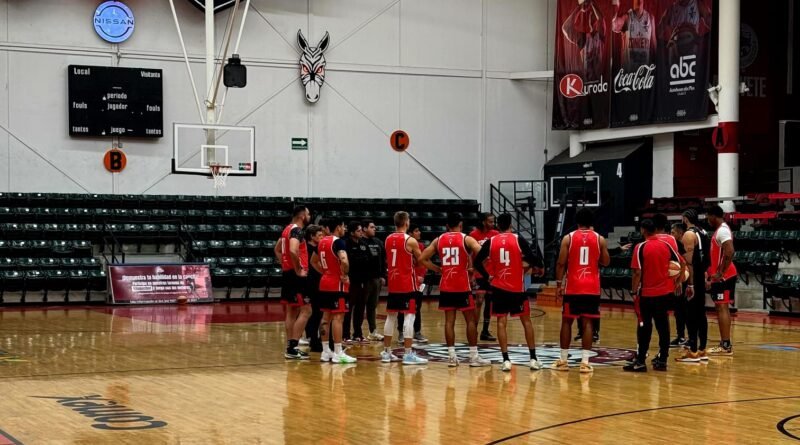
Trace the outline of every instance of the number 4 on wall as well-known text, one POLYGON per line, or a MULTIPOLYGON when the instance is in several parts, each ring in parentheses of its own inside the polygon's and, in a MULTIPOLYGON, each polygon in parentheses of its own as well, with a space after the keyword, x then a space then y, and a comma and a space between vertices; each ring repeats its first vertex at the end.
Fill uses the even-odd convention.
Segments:
POLYGON ((616 175, 620 178, 624 177, 623 176, 622 164, 620 161, 617 166, 616 175))

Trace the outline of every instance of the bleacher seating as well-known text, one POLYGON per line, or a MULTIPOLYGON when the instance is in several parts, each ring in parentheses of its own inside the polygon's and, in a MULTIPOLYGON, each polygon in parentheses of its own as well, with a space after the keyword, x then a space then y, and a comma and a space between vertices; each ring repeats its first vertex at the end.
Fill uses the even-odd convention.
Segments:
POLYGON ((155 245, 157 253, 162 245, 183 243, 183 254, 187 261, 208 262, 211 266, 213 287, 225 290, 228 298, 234 288, 244 288, 244 297, 249 297, 252 289, 268 289, 280 286, 281 272, 273 255, 276 240, 290 219, 291 210, 296 203, 308 204, 313 216, 340 216, 346 221, 372 219, 378 227, 378 237, 383 238, 393 229, 393 213, 398 210, 408 210, 414 223, 422 226, 424 240, 431 240, 445 230, 444 223, 448 212, 461 211, 468 225, 477 224, 479 205, 473 200, 315 198, 161 195, 62 194, 55 193, 0 193, 0 304, 7 292, 21 292, 23 304, 28 292, 42 292, 44 302, 53 301, 48 295, 62 291, 64 296, 59 302, 71 302, 70 293, 82 292, 80 301, 89 301, 91 291, 105 291, 107 284, 102 256, 110 246, 134 245, 139 253, 144 245, 155 245))

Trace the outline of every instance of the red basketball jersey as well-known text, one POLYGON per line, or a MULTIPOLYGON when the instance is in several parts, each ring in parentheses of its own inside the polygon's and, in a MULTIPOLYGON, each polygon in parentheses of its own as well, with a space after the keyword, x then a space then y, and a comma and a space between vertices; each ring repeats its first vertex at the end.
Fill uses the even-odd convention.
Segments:
POLYGON ((467 292, 471 290, 470 285, 470 279, 468 270, 469 264, 469 254, 465 247, 465 234, 458 232, 447 232, 439 237, 437 244, 439 257, 441 260, 441 279, 439 287, 442 292, 467 292))
POLYGON ((577 230, 569 233, 568 259, 565 294, 570 295, 600 295, 600 281, 599 264, 600 254, 599 235, 591 230, 577 230))
POLYGON ((491 282, 491 286, 510 292, 524 292, 524 271, 522 263, 522 254, 517 235, 512 233, 502 233, 491 238, 490 245, 490 259, 493 269, 493 276, 491 282))
POLYGON ((410 236, 403 233, 396 232, 387 237, 385 243, 386 259, 388 271, 388 293, 410 293, 418 290, 415 268, 414 255, 407 249, 407 242, 410 236))
MULTIPOLYGON (((292 232, 296 230, 302 232, 301 228, 295 224, 288 224, 285 228, 282 233, 280 240, 281 244, 281 261, 282 271, 292 271, 294 268, 289 251, 289 240, 293 236, 292 232)), ((306 241, 301 235, 300 237, 299 253, 301 268, 307 271, 308 269, 308 254, 306 241)))
MULTIPOLYGON (((500 232, 494 229, 485 232, 476 228, 468 235, 473 238, 482 246, 486 241, 499 234, 500 232)), ((487 261, 485 265, 488 272, 492 273, 491 265, 491 261, 487 261)), ((482 278, 479 272, 475 271, 473 275, 477 278, 482 278)), ((477 252, 474 254, 477 255, 477 252)))
POLYGON ((676 239, 670 234, 656 234, 655 236, 660 240, 666 242, 671 248, 677 252, 679 251, 679 250, 676 239))
MULTIPOLYGON (((711 239, 710 258, 710 266, 707 272, 709 276, 716 274, 723 259, 723 255, 722 244, 729 239, 732 240, 732 234, 729 227, 726 223, 722 223, 715 231, 711 239), (721 238, 722 243, 719 242, 721 238)), ((737 276, 738 272, 733 262, 732 262, 723 274, 722 279, 727 280, 737 276)))
POLYGON ((340 238, 333 236, 326 236, 318 243, 318 254, 323 271, 319 286, 319 290, 325 292, 349 292, 349 283, 342 283, 341 278, 342 272, 340 258, 334 248, 334 244, 340 238))

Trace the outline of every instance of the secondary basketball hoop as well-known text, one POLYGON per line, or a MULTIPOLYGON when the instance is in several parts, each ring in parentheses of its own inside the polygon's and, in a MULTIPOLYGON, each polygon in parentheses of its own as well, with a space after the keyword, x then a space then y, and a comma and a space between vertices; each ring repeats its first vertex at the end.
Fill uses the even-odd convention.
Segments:
POLYGON ((214 163, 209 163, 209 169, 211 173, 211 176, 214 181, 214 188, 217 189, 224 188, 226 185, 226 180, 233 168, 229 165, 225 165, 214 163))

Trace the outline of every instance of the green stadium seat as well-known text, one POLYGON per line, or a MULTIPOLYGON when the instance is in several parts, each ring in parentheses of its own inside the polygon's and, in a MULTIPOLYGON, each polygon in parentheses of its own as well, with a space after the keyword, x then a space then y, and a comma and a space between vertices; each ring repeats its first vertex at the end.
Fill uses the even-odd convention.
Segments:
POLYGON ((45 278, 45 286, 43 300, 48 302, 48 295, 50 291, 65 291, 67 288, 68 278, 68 274, 66 271, 59 269, 54 270, 44 270, 45 278))
POLYGON ((213 268, 214 267, 217 265, 217 258, 215 257, 204 257, 202 262, 209 265, 209 266, 213 268))
POLYGON ((256 263, 259 267, 268 268, 274 265, 276 261, 274 257, 268 256, 262 256, 256 258, 256 263))
POLYGON ((26 258, 15 258, 14 263, 15 267, 20 268, 33 268, 37 267, 37 258, 24 257, 26 258))
POLYGON ((30 249, 32 253, 36 256, 40 256, 44 255, 49 254, 51 247, 51 241, 47 240, 34 240, 30 242, 30 249))
MULTIPOLYGON (((23 291, 24 287, 24 277, 21 271, 15 270, 4 270, 0 276, 0 305, 4 302, 5 293, 10 291, 12 292, 23 291)), ((24 294, 22 299, 24 302, 24 294)))
POLYGON ((243 242, 243 250, 247 255, 255 256, 259 255, 262 251, 262 244, 260 240, 254 239, 250 239, 243 242))
POLYGON ((9 254, 11 250, 11 247, 10 242, 2 239, 0 239, 0 256, 3 256, 9 254))
POLYGON ((234 257, 219 257, 217 260, 217 264, 221 267, 232 267, 236 265, 238 260, 234 257))
POLYGON ((255 265, 257 263, 256 262, 255 258, 251 257, 239 257, 238 260, 237 264, 241 267, 245 268, 249 268, 255 265))
POLYGON ((37 263, 38 267, 44 269, 51 269, 60 267, 60 261, 55 258, 38 258, 37 263))
POLYGON ((243 247, 244 243, 240 240, 227 240, 225 244, 225 251, 226 255, 232 255, 241 254, 243 251, 243 247))
POLYGON ((225 241, 219 240, 209 240, 207 244, 208 246, 208 251, 209 255, 219 256, 225 254, 226 245, 225 241))
POLYGON ((73 250, 72 245, 70 241, 62 240, 58 240, 53 242, 51 250, 51 254, 61 257, 62 256, 72 255, 74 251, 73 250))
POLYGON ((70 257, 71 258, 64 258, 60 259, 60 263, 62 268, 73 269, 80 268, 81 266, 81 262, 79 259, 70 257))
POLYGON ((0 257, 0 269, 9 269, 14 267, 14 259, 9 257, 0 257))
POLYGON ((96 258, 92 257, 88 257, 90 258, 82 258, 80 259, 81 267, 88 270, 100 268, 102 265, 100 261, 96 258))
MULTIPOLYGON (((68 272, 69 276, 67 287, 67 292, 66 299, 69 300, 69 291, 84 290, 88 289, 89 273, 85 270, 75 269, 68 272)), ((88 292, 84 298, 84 301, 89 301, 89 297, 88 292)))

